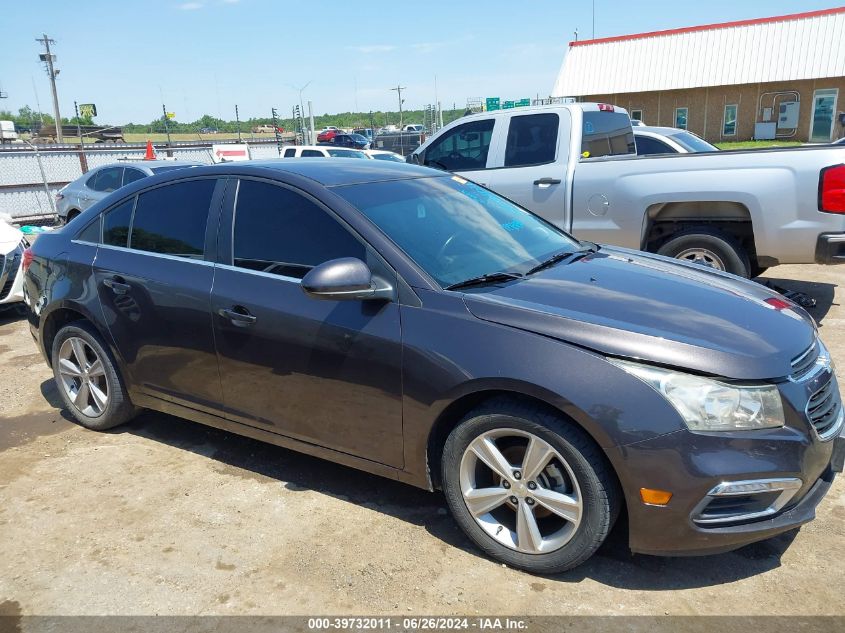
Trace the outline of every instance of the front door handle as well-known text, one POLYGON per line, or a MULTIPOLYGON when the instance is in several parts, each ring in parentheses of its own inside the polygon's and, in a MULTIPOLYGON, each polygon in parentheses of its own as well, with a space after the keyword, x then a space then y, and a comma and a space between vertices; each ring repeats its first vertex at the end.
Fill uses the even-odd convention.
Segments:
POLYGON ((119 276, 115 276, 103 280, 103 284, 108 288, 111 289, 114 294, 121 295, 127 294, 132 287, 124 281, 126 280, 119 276))
POLYGON ((558 179, 546 177, 534 180, 533 184, 538 186, 545 185, 549 185, 560 184, 562 180, 558 179))
POLYGON ((245 327, 254 324, 258 318, 250 313, 247 309, 242 306, 234 306, 231 308, 222 308, 218 310, 218 315, 231 321, 234 326, 241 327, 245 327))

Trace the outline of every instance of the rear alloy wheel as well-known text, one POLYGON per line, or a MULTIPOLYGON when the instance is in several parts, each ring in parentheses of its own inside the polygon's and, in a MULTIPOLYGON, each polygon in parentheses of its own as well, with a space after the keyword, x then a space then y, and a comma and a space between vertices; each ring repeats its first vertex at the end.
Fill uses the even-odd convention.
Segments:
POLYGON ((701 265, 747 278, 750 274, 750 265, 748 256, 742 247, 730 236, 714 230, 704 228, 688 230, 673 237, 658 249, 658 254, 701 265))
POLYGON ((137 410, 130 402, 111 355, 92 326, 85 321, 77 321, 60 329, 53 342, 51 357, 55 379, 65 406, 81 425, 92 430, 106 430, 129 420, 136 414, 137 410))
POLYGON ((470 538, 489 555, 514 567, 537 573, 557 573, 575 567, 589 558, 606 538, 619 510, 618 486, 599 450, 583 431, 542 408, 508 401, 494 401, 483 409, 472 413, 452 431, 444 448, 442 471, 444 492, 453 516, 470 538))

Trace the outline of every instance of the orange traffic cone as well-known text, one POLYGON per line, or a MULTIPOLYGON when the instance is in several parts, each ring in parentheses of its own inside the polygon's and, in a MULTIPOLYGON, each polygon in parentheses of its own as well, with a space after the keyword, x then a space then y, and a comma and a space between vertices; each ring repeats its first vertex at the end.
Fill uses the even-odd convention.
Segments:
POLYGON ((156 155, 152 144, 150 140, 148 140, 146 146, 146 150, 144 160, 156 160, 156 155))

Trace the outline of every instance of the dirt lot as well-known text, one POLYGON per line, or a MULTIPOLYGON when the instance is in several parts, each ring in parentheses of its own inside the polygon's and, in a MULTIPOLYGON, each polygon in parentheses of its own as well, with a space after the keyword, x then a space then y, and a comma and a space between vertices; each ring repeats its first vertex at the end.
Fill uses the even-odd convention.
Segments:
MULTIPOLYGON (((535 577, 488 561, 464 538, 447 514, 442 497, 346 468, 160 414, 145 414, 128 426, 106 433, 89 432, 71 423, 61 410, 51 373, 36 352, 23 319, 0 314, 0 613, 15 614, 479 614, 804 614, 844 615, 845 477, 838 480, 819 510, 819 518, 799 531, 722 556, 674 559, 630 555, 618 534, 590 561, 575 571, 555 577, 535 577)), ((819 301, 814 312, 841 372, 845 369, 845 268, 796 266, 773 269, 781 286, 807 291, 819 301)))

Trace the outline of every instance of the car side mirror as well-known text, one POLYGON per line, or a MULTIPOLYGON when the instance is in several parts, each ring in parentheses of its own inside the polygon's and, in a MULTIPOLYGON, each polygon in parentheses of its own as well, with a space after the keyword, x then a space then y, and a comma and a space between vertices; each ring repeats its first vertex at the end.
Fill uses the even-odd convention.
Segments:
POLYGON ((315 267, 304 276, 301 282, 301 286, 304 292, 312 298, 328 300, 392 300, 395 296, 395 290, 388 282, 373 276, 368 266, 360 260, 355 258, 340 258, 325 262, 315 267))
POLYGON ((422 158, 423 152, 416 153, 412 153, 407 157, 406 162, 419 165, 422 164, 422 158))

